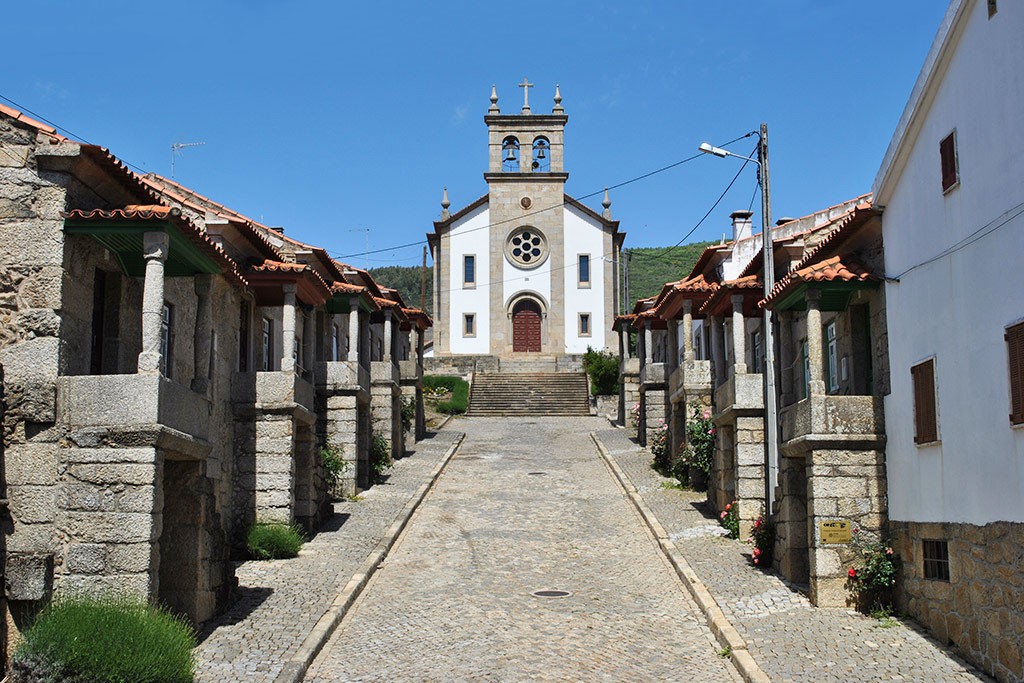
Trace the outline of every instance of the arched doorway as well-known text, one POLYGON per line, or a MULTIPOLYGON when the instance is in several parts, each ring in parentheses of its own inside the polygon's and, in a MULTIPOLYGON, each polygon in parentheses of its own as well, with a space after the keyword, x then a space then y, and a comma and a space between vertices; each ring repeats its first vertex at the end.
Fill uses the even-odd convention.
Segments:
POLYGON ((522 299, 515 304, 512 309, 513 347, 513 352, 541 352, 541 333, 542 313, 540 305, 532 299, 522 299))

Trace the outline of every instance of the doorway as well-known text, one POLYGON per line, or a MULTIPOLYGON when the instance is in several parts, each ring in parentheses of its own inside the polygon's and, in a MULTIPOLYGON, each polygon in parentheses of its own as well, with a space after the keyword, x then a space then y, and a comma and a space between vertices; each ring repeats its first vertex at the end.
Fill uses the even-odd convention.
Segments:
POLYGON ((513 347, 513 352, 541 352, 541 329, 542 315, 540 306, 534 301, 529 299, 523 299, 515 304, 512 311, 513 347))

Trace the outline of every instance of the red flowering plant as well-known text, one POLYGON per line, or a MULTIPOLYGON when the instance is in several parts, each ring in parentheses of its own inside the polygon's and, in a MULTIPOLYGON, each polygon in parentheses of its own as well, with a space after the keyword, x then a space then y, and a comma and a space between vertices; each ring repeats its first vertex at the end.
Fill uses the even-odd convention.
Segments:
POLYGON ((739 527, 738 504, 736 500, 726 505, 724 510, 720 512, 719 519, 719 524, 728 530, 727 538, 736 539, 739 537, 739 527))
POLYGON ((654 464, 655 469, 662 472, 667 471, 669 463, 667 463, 669 426, 661 419, 657 428, 649 431, 647 439, 647 448, 654 457, 654 464))
POLYGON ((636 402, 630 410, 630 424, 633 429, 636 436, 639 436, 640 416, 640 403, 636 402))
POLYGON ((686 427, 688 455, 689 462, 706 474, 710 473, 714 456, 716 428, 711 418, 710 411, 698 402, 694 401, 690 404, 691 416, 687 421, 686 427))
POLYGON ((872 614, 888 614, 892 608, 892 597, 897 578, 899 561, 892 547, 863 533, 859 528, 854 528, 852 545, 858 557, 855 564, 847 570, 847 584, 856 601, 859 610, 872 614))
POLYGON ((772 565, 773 554, 775 541, 775 526, 766 516, 761 515, 754 521, 748 543, 753 544, 752 557, 752 563, 756 566, 763 569, 770 569, 772 565))

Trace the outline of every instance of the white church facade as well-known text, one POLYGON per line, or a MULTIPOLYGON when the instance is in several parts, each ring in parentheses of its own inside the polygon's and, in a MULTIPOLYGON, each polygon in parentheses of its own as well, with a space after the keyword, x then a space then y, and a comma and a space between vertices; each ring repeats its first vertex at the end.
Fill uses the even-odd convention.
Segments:
POLYGON ((524 105, 518 114, 501 114, 495 89, 485 120, 489 134, 489 165, 485 177, 488 193, 453 214, 445 190, 441 217, 428 237, 434 265, 434 357, 487 357, 500 360, 549 358, 555 361, 584 354, 588 346, 601 350, 611 346, 611 328, 619 298, 619 254, 625 235, 612 218, 607 192, 600 215, 565 193, 564 130, 567 120, 557 86, 552 113, 533 114, 529 105, 528 82, 524 80, 524 105))

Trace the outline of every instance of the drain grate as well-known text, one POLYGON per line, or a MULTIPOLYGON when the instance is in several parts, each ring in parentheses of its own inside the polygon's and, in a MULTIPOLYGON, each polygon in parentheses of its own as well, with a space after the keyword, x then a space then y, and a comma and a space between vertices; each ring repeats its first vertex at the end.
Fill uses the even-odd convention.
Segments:
POLYGON ((567 591, 559 590, 540 590, 532 593, 533 596, 538 597, 567 597, 571 595, 571 593, 567 591))

